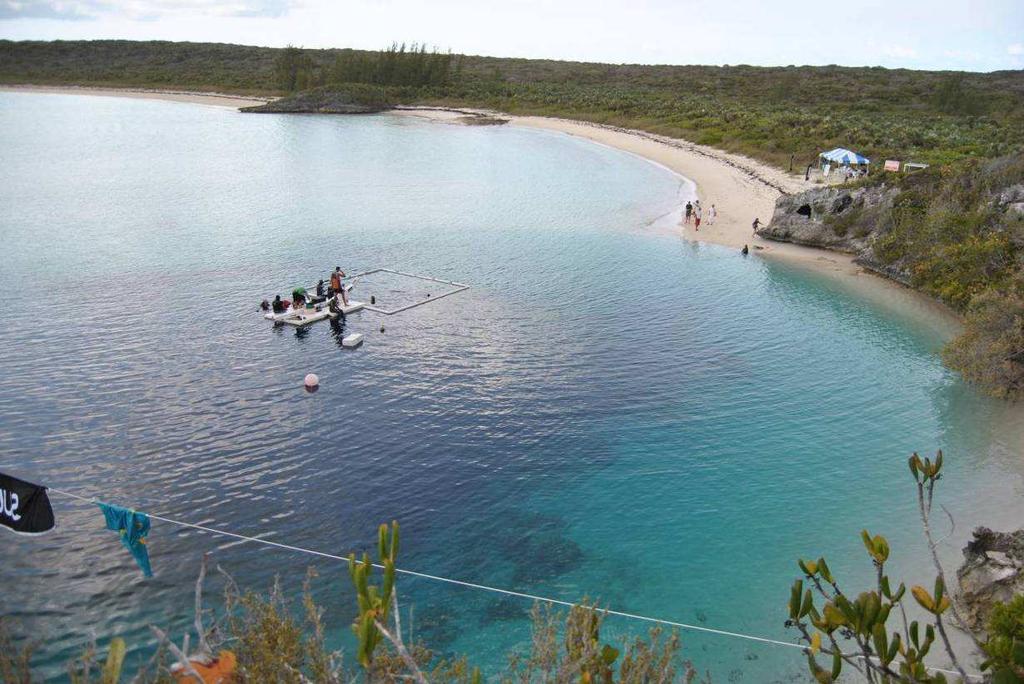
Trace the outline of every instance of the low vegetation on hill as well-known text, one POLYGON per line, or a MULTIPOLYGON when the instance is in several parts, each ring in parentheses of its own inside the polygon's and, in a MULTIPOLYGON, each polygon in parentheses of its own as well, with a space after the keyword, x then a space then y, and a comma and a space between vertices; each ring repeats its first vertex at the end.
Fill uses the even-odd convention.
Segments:
POLYGON ((947 364, 997 397, 1024 399, 1024 152, 993 159, 970 159, 909 174, 878 174, 850 187, 819 188, 780 199, 771 223, 759 232, 764 237, 855 253, 860 264, 942 300, 964 316, 964 331, 947 346, 944 355, 947 364))
POLYGON ((837 67, 667 66, 621 65, 467 56, 396 44, 382 51, 281 49, 221 44, 111 41, 0 42, 0 82, 177 88, 285 95, 280 101, 253 111, 370 112, 404 104, 491 108, 512 113, 560 116, 644 130, 743 153, 783 168, 800 170, 822 150, 844 145, 879 161, 887 157, 931 163, 931 170, 908 176, 874 175, 867 184, 888 184, 891 196, 871 211, 854 210, 828 219, 834 235, 821 246, 841 249, 849 234, 869 244, 877 269, 936 296, 967 315, 966 332, 947 349, 947 363, 999 396, 1024 396, 1024 233, 1017 210, 1024 166, 1024 70, 982 74, 837 67))
POLYGON ((384 90, 373 97, 399 103, 487 107, 513 113, 560 116, 641 129, 743 153, 784 168, 799 168, 813 160, 818 152, 838 146, 848 147, 875 158, 891 157, 937 164, 973 156, 996 157, 1021 149, 1024 139, 1024 71, 983 74, 838 67, 668 66, 621 65, 454 55, 427 50, 422 46, 395 46, 381 51, 280 49, 221 44, 111 41, 0 42, 0 82, 180 88, 248 93, 279 94, 351 83, 371 84, 384 90))

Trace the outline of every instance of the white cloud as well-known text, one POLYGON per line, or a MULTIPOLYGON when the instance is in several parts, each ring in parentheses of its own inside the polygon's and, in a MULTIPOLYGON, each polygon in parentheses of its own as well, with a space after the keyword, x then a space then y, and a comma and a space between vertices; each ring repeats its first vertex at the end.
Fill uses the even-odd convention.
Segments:
POLYGON ((103 0, 0 0, 0 19, 36 18, 59 19, 98 19, 106 16, 117 15, 131 19, 153 19, 176 15, 226 17, 278 17, 287 13, 293 3, 289 0, 124 0, 114 3, 103 0))
POLYGON ((946 58, 962 61, 975 62, 982 59, 982 55, 976 51, 970 50, 953 49, 949 50, 945 50, 943 54, 946 58))
POLYGON ((889 57, 901 59, 913 59, 917 58, 918 54, 917 50, 911 47, 902 45, 891 45, 883 48, 882 53, 889 57))
POLYGON ((379 48, 395 40, 418 41, 470 54, 636 63, 797 65, 806 64, 875 65, 890 67, 987 70, 1024 67, 1024 0, 987 0, 984 13, 963 0, 860 0, 817 4, 814 13, 806 13, 806 0, 715 0, 709 3, 698 0, 505 0, 0 0, 0 37, 21 40, 120 38, 134 40, 189 40, 279 46, 379 48), (853 27, 864 40, 849 40, 853 27))
POLYGON ((31 18, 70 20, 95 18, 96 3, 86 2, 51 0, 0 0, 0 19, 31 18))

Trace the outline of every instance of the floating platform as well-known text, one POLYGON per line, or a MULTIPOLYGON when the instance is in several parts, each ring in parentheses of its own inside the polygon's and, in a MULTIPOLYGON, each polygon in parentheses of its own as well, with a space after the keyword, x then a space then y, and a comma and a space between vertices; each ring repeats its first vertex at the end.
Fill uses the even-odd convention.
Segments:
MULTIPOLYGON (((345 290, 349 293, 357 279, 377 273, 386 273, 436 284, 444 285, 450 288, 435 295, 427 291, 425 298, 400 305, 390 309, 379 306, 373 297, 369 297, 370 304, 350 299, 348 304, 341 307, 342 313, 346 315, 365 309, 383 315, 393 315, 466 290, 469 286, 461 283, 384 268, 377 268, 346 277, 345 290)), ((335 320, 339 315, 329 312, 330 299, 320 299, 313 308, 304 307, 297 309, 290 308, 280 313, 266 312, 263 317, 276 325, 286 325, 302 328, 325 319, 335 320)), ((349 348, 358 347, 363 341, 362 334, 350 334, 343 339, 343 346, 349 348)), ((317 288, 305 288, 310 292, 317 288)))
MULTIPOLYGON (((264 318, 278 323, 290 325, 296 327, 302 327, 324 319, 335 319, 337 316, 329 311, 328 304, 324 303, 321 310, 304 308, 296 310, 290 308, 281 314, 268 313, 264 314, 264 318)), ((340 308, 345 315, 364 309, 365 304, 361 302, 350 300, 348 304, 340 308)))

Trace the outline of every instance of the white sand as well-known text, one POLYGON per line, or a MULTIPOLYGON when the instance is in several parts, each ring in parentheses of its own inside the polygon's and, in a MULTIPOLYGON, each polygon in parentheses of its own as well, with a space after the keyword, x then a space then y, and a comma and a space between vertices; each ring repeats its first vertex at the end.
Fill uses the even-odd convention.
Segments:
POLYGON ((853 256, 826 250, 770 241, 754 236, 751 225, 755 217, 767 224, 771 219, 776 201, 782 189, 791 194, 817 185, 752 159, 680 140, 643 132, 557 118, 513 116, 494 112, 410 107, 397 110, 396 114, 421 117, 453 124, 468 113, 484 113, 510 119, 512 125, 555 131, 584 138, 649 159, 694 182, 704 211, 704 219, 698 232, 692 224, 683 226, 681 206, 679 210, 678 227, 680 235, 687 240, 720 245, 739 250, 744 244, 749 246, 751 255, 782 259, 791 265, 825 275, 847 289, 892 313, 925 325, 944 341, 959 330, 959 317, 950 309, 937 301, 863 269, 853 263, 853 256), (713 203, 719 215, 713 225, 707 225, 709 209, 713 203))
MULTIPOLYGON (((470 109, 460 110, 426 107, 404 107, 393 113, 461 125, 460 119, 468 114, 486 114, 509 119, 513 125, 549 130, 584 138, 649 159, 694 182, 704 210, 704 221, 699 231, 692 225, 683 225, 680 206, 678 229, 682 237, 688 240, 739 249, 748 244, 751 255, 783 259, 795 266, 829 276, 842 286, 893 313, 927 325, 942 340, 949 339, 959 328, 959 316, 939 302, 864 270, 855 264, 851 255, 790 244, 767 241, 753 235, 751 224, 755 217, 766 223, 770 221, 780 191, 797 192, 817 185, 752 159, 681 140, 644 132, 557 118, 514 116, 491 111, 470 109), (707 223, 709 209, 713 203, 719 214, 713 226, 707 223)), ((264 103, 274 98, 191 91, 71 86, 0 85, 0 91, 66 94, 153 99, 235 108, 264 103)))
POLYGON ((0 85, 0 92, 21 92, 63 94, 152 99, 235 108, 259 105, 274 99, 265 97, 235 95, 207 92, 151 89, 113 88, 78 86, 12 85, 0 85))

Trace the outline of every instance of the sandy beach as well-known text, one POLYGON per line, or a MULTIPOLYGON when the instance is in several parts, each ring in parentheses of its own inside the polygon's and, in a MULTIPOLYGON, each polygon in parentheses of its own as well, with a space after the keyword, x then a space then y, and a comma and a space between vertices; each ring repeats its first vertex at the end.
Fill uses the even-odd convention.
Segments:
POLYGON ((272 100, 273 98, 190 91, 93 87, 83 86, 8 85, 0 84, 0 92, 24 92, 136 98, 141 99, 151 99, 225 107, 234 109, 261 104, 272 100))
POLYGON ((530 116, 518 116, 479 110, 455 110, 420 107, 409 107, 395 110, 394 114, 419 117, 459 126, 466 115, 481 114, 505 118, 513 125, 554 131, 583 138, 648 159, 692 181, 705 211, 701 228, 683 224, 681 207, 677 225, 680 235, 687 240, 738 249, 748 244, 752 255, 784 260, 791 265, 825 275, 842 287, 897 315, 910 317, 917 323, 927 326, 940 340, 947 340, 959 331, 960 319, 956 313, 938 301, 868 271, 854 263, 852 255, 793 244, 769 241, 753 235, 752 224, 755 217, 767 224, 771 219, 776 201, 782 192, 793 193, 816 187, 814 183, 746 157, 676 139, 645 132, 565 119, 530 116), (707 225, 707 211, 713 203, 719 215, 713 225, 707 225))
MULTIPOLYGON (((771 220, 776 199, 784 192, 792 193, 815 187, 814 183, 749 158, 681 140, 639 131, 565 119, 530 116, 517 116, 484 110, 466 109, 462 110, 428 107, 403 107, 392 111, 394 115, 413 116, 451 125, 462 125, 466 115, 490 115, 508 119, 511 125, 547 130, 583 138, 648 159, 693 182, 705 211, 704 221, 699 231, 692 225, 683 225, 681 207, 678 225, 679 234, 686 240, 738 249, 748 244, 751 255, 781 259, 794 266, 827 276, 844 288, 895 314, 907 316, 931 329, 942 340, 949 339, 959 330, 960 319, 952 310, 937 301, 863 269, 854 263, 851 255, 797 245, 768 241, 753 235, 751 223, 758 217, 764 224, 771 220), (709 208, 713 203, 719 215, 713 224, 707 224, 709 208)), ((269 101, 273 98, 190 91, 69 86, 0 85, 0 91, 64 94, 152 99, 231 108, 245 107, 269 101)))

